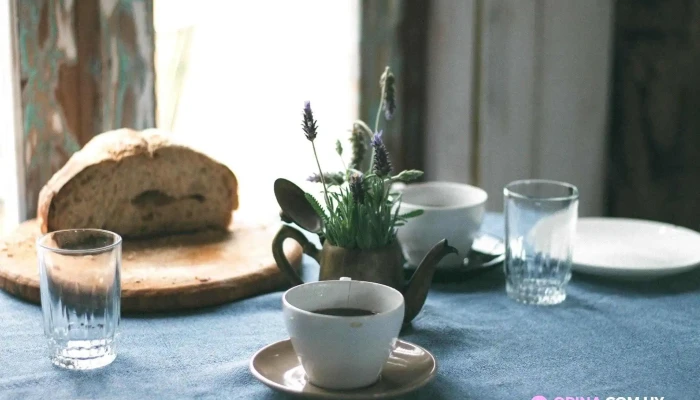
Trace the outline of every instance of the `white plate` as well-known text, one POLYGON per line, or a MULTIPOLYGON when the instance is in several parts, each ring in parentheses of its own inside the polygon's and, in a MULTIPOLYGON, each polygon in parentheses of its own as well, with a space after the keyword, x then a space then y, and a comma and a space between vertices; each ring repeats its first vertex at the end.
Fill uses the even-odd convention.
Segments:
POLYGON ((683 272, 691 269, 700 264, 700 234, 692 230, 664 223, 641 220, 617 218, 580 218, 577 224, 577 235, 574 249, 573 269, 578 272, 625 278, 651 278, 683 272))

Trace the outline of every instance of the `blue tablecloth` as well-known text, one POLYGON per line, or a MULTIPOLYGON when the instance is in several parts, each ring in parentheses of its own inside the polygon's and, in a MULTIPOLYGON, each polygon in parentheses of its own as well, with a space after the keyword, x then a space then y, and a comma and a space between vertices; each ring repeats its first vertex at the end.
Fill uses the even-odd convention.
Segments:
MULTIPOLYGON (((408 398, 429 399, 530 400, 535 396, 593 398, 662 396, 667 400, 700 400, 700 270, 646 284, 614 283, 574 274, 566 302, 556 307, 523 306, 505 297, 503 272, 496 268, 465 283, 434 285, 423 310, 402 338, 428 348, 439 361, 438 378, 408 398)), ((100 370, 85 372, 66 371, 53 367, 46 358, 40 308, 4 294, 0 292, 0 399, 287 399, 259 382, 248 372, 249 359, 260 347, 287 337, 281 318, 281 291, 226 305, 192 312, 143 317, 125 317, 122 321, 119 354, 114 364, 100 370)), ((484 231, 502 235, 502 218, 497 215, 487 215, 484 231)))

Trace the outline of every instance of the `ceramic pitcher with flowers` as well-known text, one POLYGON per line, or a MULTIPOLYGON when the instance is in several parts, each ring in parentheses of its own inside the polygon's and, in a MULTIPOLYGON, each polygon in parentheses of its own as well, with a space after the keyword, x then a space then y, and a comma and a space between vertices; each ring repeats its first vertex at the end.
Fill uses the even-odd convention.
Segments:
MULTIPOLYGON (((278 266, 294 285, 304 283, 285 257, 282 247, 285 240, 289 238, 299 241, 305 253, 316 259, 320 265, 320 280, 338 279, 343 277, 380 283, 396 288, 404 294, 406 310, 404 322, 409 322, 417 315, 425 302, 436 266, 445 255, 457 252, 445 240, 439 241, 426 256, 408 283, 405 283, 402 254, 395 231, 409 219, 422 214, 420 209, 403 215, 399 214, 400 194, 392 190, 392 184, 399 182, 407 183, 419 179, 423 172, 409 169, 393 176, 389 154, 378 129, 382 111, 387 122, 392 119, 396 108, 394 96, 394 76, 388 66, 380 78, 381 98, 373 133, 365 122, 359 120, 354 123, 350 139, 352 146, 352 157, 345 171, 323 173, 319 162, 314 141, 318 133, 318 127, 309 102, 304 105, 302 127, 306 137, 310 142, 319 172, 308 179, 322 184, 321 201, 309 193, 300 192, 303 199, 290 199, 295 191, 278 191, 279 185, 295 186, 290 181, 280 180, 276 181, 275 193, 283 211, 289 221, 305 227, 284 211, 297 201, 297 206, 306 206, 318 221, 311 230, 318 235, 323 246, 320 250, 308 239, 308 235, 288 225, 284 225, 273 240, 273 253, 278 266), (366 169, 365 155, 369 143, 372 152, 366 169), (305 200, 308 204, 298 204, 305 200)), ((336 141, 336 151, 339 157, 343 157, 342 142, 336 141)))

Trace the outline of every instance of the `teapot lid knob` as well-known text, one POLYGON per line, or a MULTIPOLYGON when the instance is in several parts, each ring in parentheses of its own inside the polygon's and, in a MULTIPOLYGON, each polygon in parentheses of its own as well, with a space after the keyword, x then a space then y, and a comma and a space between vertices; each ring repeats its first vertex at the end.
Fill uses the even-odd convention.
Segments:
POLYGON ((352 279, 348 277, 343 277, 339 278, 339 281, 351 281, 352 279))

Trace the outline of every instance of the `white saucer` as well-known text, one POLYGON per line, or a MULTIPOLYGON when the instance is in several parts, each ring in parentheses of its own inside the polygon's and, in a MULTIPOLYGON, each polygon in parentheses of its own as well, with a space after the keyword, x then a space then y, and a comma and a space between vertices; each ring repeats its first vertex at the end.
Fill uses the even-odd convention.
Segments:
POLYGON ((267 346, 258 351, 252 358, 250 362, 250 370, 255 377, 266 385, 274 389, 308 398, 341 399, 374 399, 391 398, 414 391, 428 383, 436 375, 437 365, 434 357, 426 350, 414 344, 401 340, 397 340, 395 348, 382 371, 379 380, 374 384, 368 387, 350 390, 331 390, 318 387, 308 383, 305 372, 295 353, 290 340, 288 339, 267 346))
POLYGON ((664 223, 641 220, 618 218, 580 218, 577 224, 577 233, 573 258, 573 269, 579 272, 598 275, 635 279, 645 279, 680 273, 692 269, 700 264, 700 234, 689 229, 664 223))

